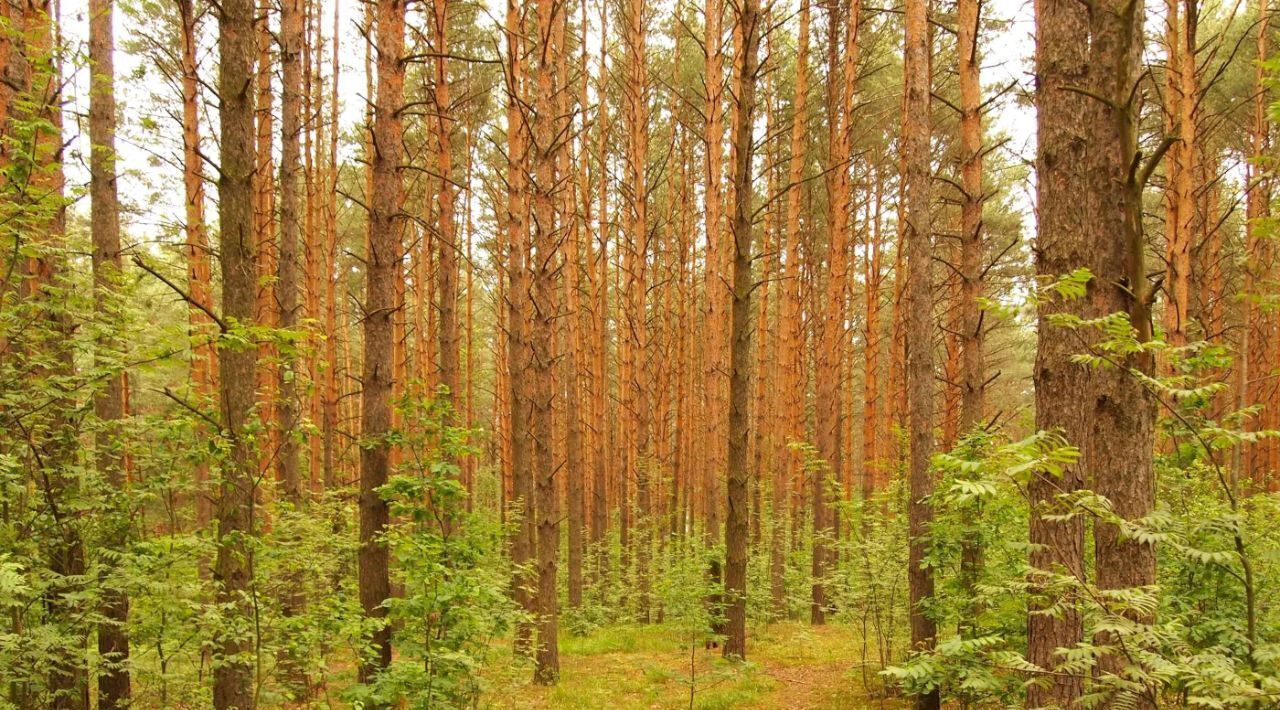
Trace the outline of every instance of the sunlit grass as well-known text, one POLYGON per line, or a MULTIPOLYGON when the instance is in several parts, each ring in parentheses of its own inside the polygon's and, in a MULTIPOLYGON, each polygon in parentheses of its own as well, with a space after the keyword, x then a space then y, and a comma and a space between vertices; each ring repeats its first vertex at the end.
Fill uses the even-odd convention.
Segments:
POLYGON ((485 672, 488 688, 480 703, 485 708, 704 708, 849 708, 881 706, 879 701, 868 700, 862 686, 855 629, 842 625, 813 628, 795 622, 752 628, 746 663, 724 662, 718 649, 705 649, 701 640, 683 634, 678 627, 662 625, 621 625, 599 629, 584 637, 562 636, 560 649, 562 674, 559 684, 549 689, 531 684, 531 666, 504 653, 497 652, 485 672))

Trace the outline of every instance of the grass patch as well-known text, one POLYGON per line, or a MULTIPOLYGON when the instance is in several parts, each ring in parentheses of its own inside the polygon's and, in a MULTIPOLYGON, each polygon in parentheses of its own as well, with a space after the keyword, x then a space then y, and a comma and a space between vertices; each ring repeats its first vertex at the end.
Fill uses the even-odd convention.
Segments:
POLYGON ((814 628, 800 623, 783 623, 751 630, 746 663, 732 663, 722 660, 719 649, 689 648, 690 639, 674 627, 659 625, 621 625, 599 629, 586 636, 561 638, 562 674, 559 684, 548 689, 531 683, 532 669, 529 663, 498 651, 485 672, 488 690, 481 700, 481 707, 522 708, 560 708, 614 710, 690 707, 690 686, 693 682, 693 707, 708 710, 736 708, 839 708, 881 706, 879 702, 869 701, 861 686, 855 629, 840 624, 814 628))

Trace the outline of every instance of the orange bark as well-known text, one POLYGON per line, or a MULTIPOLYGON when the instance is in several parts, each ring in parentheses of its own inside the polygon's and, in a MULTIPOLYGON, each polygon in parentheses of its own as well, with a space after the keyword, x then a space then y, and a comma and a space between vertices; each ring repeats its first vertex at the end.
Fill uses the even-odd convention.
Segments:
POLYGON ((723 0, 705 0, 705 44, 706 60, 704 81, 706 93, 704 136, 705 148, 704 209, 704 318, 702 398, 702 419, 705 433, 700 448, 704 455, 702 484, 704 533, 709 541, 718 538, 720 525, 719 490, 724 465, 723 437, 720 413, 724 411, 723 380, 725 369, 723 353, 725 337, 724 311, 727 298, 724 264, 727 250, 721 222, 724 124, 723 119, 723 0))
MULTIPOLYGON (((193 0, 178 0, 182 44, 181 58, 183 112, 183 151, 185 220, 184 229, 188 292, 194 302, 188 310, 189 331, 192 341, 190 376, 197 399, 207 402, 213 400, 218 390, 215 341, 216 333, 207 312, 212 312, 213 305, 209 241, 204 218, 204 182, 198 110, 199 95, 196 56, 196 20, 193 0)), ((207 489, 209 470, 207 463, 200 462, 195 469, 197 530, 207 528, 212 518, 211 494, 207 489)))
POLYGON ((869 239, 864 258, 864 308, 865 312, 864 381, 862 453, 863 478, 861 482, 863 499, 869 499, 874 492, 883 488, 887 481, 883 442, 888 432, 883 430, 881 411, 884 407, 883 390, 880 374, 880 354, 882 335, 881 320, 883 275, 881 270, 883 175, 877 170, 874 177, 872 208, 870 218, 869 239))

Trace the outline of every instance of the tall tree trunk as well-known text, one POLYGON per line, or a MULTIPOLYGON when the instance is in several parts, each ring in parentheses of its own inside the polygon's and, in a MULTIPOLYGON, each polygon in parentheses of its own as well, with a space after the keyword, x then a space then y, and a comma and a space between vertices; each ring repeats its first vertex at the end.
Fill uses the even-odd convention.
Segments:
POLYGON ((562 139, 562 113, 557 105, 559 64, 563 61, 564 12, 558 0, 537 0, 536 7, 537 46, 536 83, 533 112, 533 235, 529 257, 532 276, 531 364, 527 375, 532 381, 533 397, 530 426, 534 451, 537 560, 537 640, 534 679, 539 684, 553 685, 559 678, 558 624, 558 554, 560 542, 559 503, 553 446, 555 327, 558 303, 555 288, 562 225, 557 208, 557 159, 562 139))
POLYGON ((832 494, 843 481, 844 459, 845 410, 843 399, 846 328, 849 227, 849 129, 856 85, 856 70, 861 10, 860 0, 853 0, 848 6, 839 0, 829 6, 827 100, 830 155, 827 165, 827 188, 830 207, 827 211, 827 250, 826 275, 821 304, 815 303, 816 310, 822 314, 815 360, 815 396, 816 442, 819 456, 826 465, 815 473, 812 489, 814 540, 812 570, 814 580, 811 603, 811 623, 824 624, 829 602, 824 578, 835 562, 831 545, 837 535, 838 514, 832 507, 832 494), (842 20, 844 24, 844 47, 840 44, 842 20))
POLYGON ((1166 260, 1167 264, 1166 289, 1169 295, 1164 312, 1165 339, 1174 347, 1187 344, 1191 302, 1192 254, 1196 240, 1197 212, 1197 182, 1200 147, 1197 140, 1196 121, 1196 107, 1199 97, 1196 49, 1197 0, 1175 0, 1168 4, 1167 13, 1169 51, 1166 88, 1166 99, 1171 127, 1179 139, 1177 144, 1170 149, 1170 159, 1166 167, 1167 179, 1166 260))
MULTIPOLYGON (((786 446, 804 440, 803 395, 804 324, 801 315, 801 243, 800 222, 803 206, 806 139, 808 128, 808 56, 811 11, 809 0, 801 0, 795 66, 795 89, 789 150, 784 243, 783 288, 780 327, 783 331, 779 349, 784 384, 783 389, 782 437, 786 446)), ((775 612, 780 615, 786 612, 785 588, 786 552, 784 541, 786 520, 782 511, 787 508, 789 494, 801 471, 801 456, 796 452, 788 452, 774 480, 773 502, 774 528, 771 539, 771 596, 775 612)), ((796 524, 797 515, 792 515, 792 524, 796 524)))
MULTIPOLYGON (((223 318, 237 329, 254 325, 257 313, 256 236, 252 200, 255 165, 253 70, 255 51, 255 9, 253 0, 225 0, 219 7, 219 76, 221 161, 218 184, 223 318)), ((249 594, 254 575, 251 538, 255 533, 255 485, 258 462, 251 433, 254 427, 255 383, 258 361, 258 350, 228 340, 220 342, 217 350, 221 401, 221 425, 232 446, 224 463, 216 510, 218 541, 214 578, 218 605, 247 624, 254 614, 249 594)), ((253 666, 249 657, 254 640, 237 634, 224 634, 215 638, 212 651, 218 661, 213 670, 213 702, 218 709, 250 710, 256 705, 253 689, 253 666)))
POLYGON ((960 303, 961 317, 960 345, 962 350, 961 385, 961 407, 959 417, 959 431, 963 434, 982 424, 984 413, 985 376, 983 319, 979 301, 984 294, 983 243, 983 212, 984 208, 982 99, 980 77, 979 34, 981 26, 981 6, 979 0, 960 0, 958 7, 958 60, 961 118, 961 247, 960 274, 962 279, 960 303))
MULTIPOLYGON (((91 0, 90 5, 89 61, 91 67, 89 121, 91 150, 90 161, 91 229, 96 317, 108 328, 119 312, 112 291, 120 285, 122 262, 115 147, 115 122, 113 0, 91 0)), ((94 411, 103 428, 95 439, 97 468, 114 490, 105 544, 112 553, 120 553, 127 542, 129 526, 127 509, 124 499, 125 465, 118 424, 124 417, 125 372, 114 370, 112 354, 122 344, 106 336, 96 344, 95 365, 109 370, 101 389, 94 398, 94 411)), ((125 708, 130 701, 128 598, 110 577, 115 557, 109 554, 104 561, 102 613, 105 620, 98 629, 98 651, 104 667, 97 680, 100 708, 125 708)))
MULTIPOLYGON (((1141 3, 1124 0, 1105 0, 1092 17, 1091 89, 1099 99, 1090 103, 1088 196, 1086 202, 1092 247, 1094 282, 1090 287, 1090 298, 1102 314, 1126 312, 1139 343, 1152 339, 1150 304, 1154 297, 1145 271, 1142 194, 1146 172, 1138 145, 1137 106, 1132 97, 1140 78, 1144 12, 1141 3)), ((1122 366, 1090 372, 1096 394, 1089 399, 1091 436, 1082 451, 1086 470, 1093 476, 1094 491, 1110 500, 1114 512, 1130 522, 1143 518, 1154 509, 1155 487, 1153 464, 1155 396, 1133 372, 1154 375, 1151 353, 1120 355, 1122 366)), ((1103 590, 1138 588, 1156 583, 1155 545, 1122 535, 1118 525, 1101 522, 1094 531, 1097 584, 1103 590)), ((1119 674, 1133 660, 1118 650, 1103 655, 1098 663, 1102 671, 1119 674)), ((1102 633, 1101 643, 1115 643, 1114 637, 1102 633)), ((1136 621, 1150 622, 1146 615, 1134 614, 1136 621)), ((1161 158, 1158 151, 1148 161, 1161 158)))
POLYGON ((730 405, 728 415, 728 460, 725 539, 726 549, 725 592, 727 604, 726 640, 723 651, 725 658, 746 658, 746 610, 747 578, 750 392, 752 332, 751 325, 753 188, 751 168, 755 101, 757 79, 760 12, 755 0, 744 0, 739 11, 737 30, 743 38, 740 54, 736 59, 735 107, 733 125, 734 162, 732 180, 734 196, 734 211, 731 226, 734 243, 730 345, 730 405))
MULTIPOLYGON (((983 239, 983 162, 982 103, 978 46, 981 23, 981 5, 979 0, 961 0, 958 4, 958 69, 960 88, 961 130, 961 231, 959 344, 961 350, 959 432, 963 436, 983 425, 986 381, 984 358, 984 325, 979 300, 984 294, 983 239)), ((980 537, 975 531, 978 521, 972 521, 962 541, 960 582, 968 599, 977 599, 974 589, 983 566, 983 553, 980 537)), ((969 619, 962 625, 970 629, 975 628, 979 607, 973 605, 969 619)))
MULTIPOLYGON (((566 147, 560 154, 563 178, 573 181, 563 212, 571 222, 565 244, 565 295, 567 311, 568 351, 565 359, 567 372, 564 385, 566 426, 566 474, 568 519, 568 592, 570 607, 577 609, 582 603, 585 547, 586 493, 587 432, 583 403, 591 378, 584 334, 590 327, 586 310, 582 306, 582 295, 588 288, 583 269, 584 243, 587 261, 590 257, 592 206, 589 182, 587 145, 590 134, 586 124, 585 109, 588 105, 587 47, 584 41, 580 46, 580 64, 583 73, 578 83, 577 109, 582 115, 581 133, 575 143, 576 155, 566 147), (576 158, 576 165, 569 165, 576 158)), ((569 87, 565 82, 560 95, 560 115, 568 112, 569 87)), ((586 0, 581 3, 580 27, 587 27, 586 0)), ((567 62, 562 62, 561 68, 567 71, 567 62)))
MULTIPOLYGON (((750 546, 758 550, 762 542, 765 516, 764 501, 764 480, 766 473, 775 470, 777 459, 775 452, 777 414, 774 404, 777 390, 772 380, 764 375, 778 354, 777 337, 770 324, 774 304, 772 296, 780 264, 779 256, 780 236, 777 229, 777 203, 771 199, 764 207, 760 253, 764 263, 754 309, 755 319, 753 367, 751 435, 752 439, 750 488, 751 492, 750 546)), ((764 135, 774 135, 778 118, 776 91, 771 73, 763 76, 763 108, 765 115, 764 135)), ((765 194, 771 196, 777 193, 780 162, 776 142, 770 142, 762 155, 766 167, 765 194)), ((767 57, 773 53, 772 34, 765 34, 764 39, 764 53, 767 57)), ((765 23, 769 22, 770 13, 762 13, 765 23)))
MULTIPOLYGON (((283 75, 281 113, 281 158, 279 174, 280 198, 279 248, 275 294, 278 327, 287 330, 297 327, 298 303, 298 253, 302 207, 298 182, 300 167, 300 144, 303 127, 301 109, 303 84, 302 63, 304 16, 303 0, 281 0, 280 55, 283 75)), ((276 464, 278 481, 282 487, 284 498, 296 507, 302 505, 302 489, 300 477, 297 432, 299 412, 297 391, 298 371, 296 357, 286 348, 281 354, 277 385, 278 400, 275 412, 280 439, 276 464)))
MULTIPOLYGON (((524 110, 525 60, 524 25, 521 7, 513 0, 508 0, 506 20, 507 62, 507 152, 509 163, 507 177, 508 191, 506 248, 508 261, 507 320, 509 352, 507 356, 510 416, 511 456, 511 499, 519 520, 513 531, 512 555, 516 570, 513 581, 513 595, 518 604, 528 613, 536 612, 535 581, 529 574, 535 544, 533 443, 530 431, 532 416, 532 393, 528 373, 531 366, 530 337, 532 315, 530 297, 528 172, 528 138, 524 110)), ((517 629, 515 646, 518 652, 527 653, 533 651, 533 626, 522 622, 517 629)))
MULTIPOLYGON (((704 233, 706 245, 704 290, 705 308, 704 376, 701 383, 705 434, 702 446, 704 460, 702 489, 703 501, 704 535, 708 542, 720 536, 719 483, 724 463, 721 445, 725 438, 721 431, 723 356, 723 313, 725 309, 727 276, 724 272, 725 236, 721 231, 723 150, 724 129, 723 122, 723 0, 705 0, 705 26, 704 47, 706 57, 704 83, 706 95, 704 135, 705 149, 704 210, 704 233)), ((713 564, 713 575, 719 577, 718 562, 713 564)))
MULTIPOLYGON (((281 158, 279 172, 280 218, 276 284, 274 289, 277 326, 286 331, 298 328, 298 254, 303 207, 299 190, 300 156, 302 132, 303 72, 302 57, 304 46, 305 17, 304 0, 282 0, 280 8, 281 25, 279 39, 282 70, 281 119, 281 158)), ((279 438, 276 464, 276 479, 284 500, 297 512, 304 504, 299 458, 299 440, 300 396, 297 386, 300 376, 299 360, 292 347, 281 348, 277 373, 275 415, 279 438)), ((280 654, 283 680, 304 691, 308 683, 297 651, 286 648, 280 654)), ((304 608, 306 600, 299 587, 286 581, 280 600, 284 616, 294 616, 304 608)))
MULTIPOLYGON (((302 299, 300 309, 307 346, 299 356, 298 370, 308 385, 298 397, 298 418, 318 425, 322 421, 321 359, 323 333, 317 327, 322 321, 322 297, 321 265, 323 261, 323 242, 320 234, 324 205, 318 185, 322 168, 321 145, 325 138, 323 57, 324 39, 320 26, 320 9, 305 4, 302 12, 304 28, 301 40, 301 82, 300 111, 303 116, 316 117, 304 124, 301 139, 301 198, 304 211, 300 246, 302 299)), ((305 454, 308 479, 305 484, 311 493, 318 494, 324 489, 320 475, 323 452, 317 425, 298 433, 300 446, 305 454)), ((282 6, 281 37, 283 42, 284 11, 282 6)))
MULTIPOLYGON (((466 300, 465 305, 466 320, 465 343, 466 351, 465 366, 465 384, 464 425, 469 431, 475 427, 475 336, 476 329, 474 305, 475 301, 475 280, 473 255, 474 235, 472 206, 474 171, 474 132, 476 127, 473 111, 468 107, 465 134, 465 188, 463 196, 464 203, 465 283, 466 300)), ((463 476, 465 489, 467 493, 467 513, 472 512, 475 500, 475 487, 478 456, 469 456, 464 459, 463 476)))
POLYGON ((323 444, 322 466, 325 490, 334 490, 338 482, 338 474, 342 464, 339 458, 338 443, 338 421, 340 410, 339 357, 339 340, 346 341, 345 334, 338 331, 338 277, 337 271, 338 237, 338 184, 339 178, 338 145, 339 130, 338 126, 340 66, 339 4, 335 3, 333 13, 333 38, 329 111, 328 181, 325 220, 326 230, 324 254, 325 306, 324 320, 325 350, 324 359, 326 364, 323 385, 323 392, 321 433, 323 444))
POLYGON ((364 615, 376 625, 372 633, 370 655, 361 658, 360 679, 366 683, 391 664, 391 629, 385 625, 385 601, 390 595, 388 552, 381 538, 389 523, 388 505, 377 492, 389 480, 391 454, 392 396, 396 366, 394 359, 394 320, 400 307, 395 281, 403 255, 402 183, 403 133, 401 110, 403 103, 405 6, 401 0, 377 0, 376 11, 377 82, 372 131, 372 189, 369 199, 369 220, 364 313, 364 358, 362 374, 362 403, 360 468, 359 593, 364 615))
POLYGON ((449 402, 457 409, 460 390, 460 340, 457 314, 459 257, 454 200, 451 136, 452 126, 448 64, 448 12, 450 4, 447 0, 433 2, 434 85, 435 119, 434 123, 436 168, 440 176, 436 196, 437 201, 435 245, 437 249, 435 274, 438 305, 438 329, 440 373, 440 384, 447 388, 449 402))
POLYGON ((45 502, 51 529, 41 552, 47 556, 48 585, 41 591, 43 611, 61 642, 44 667, 48 706, 57 710, 87 710, 90 706, 86 610, 82 599, 86 561, 81 520, 68 509, 81 489, 73 472, 76 461, 75 402, 57 383, 75 375, 75 354, 71 346, 75 325, 63 300, 66 287, 66 211, 62 95, 61 33, 56 6, 43 0, 28 0, 6 18, 5 36, 12 38, 11 56, 5 67, 10 117, 31 127, 28 141, 15 150, 11 126, 5 125, 4 162, 29 176, 24 190, 10 190, 21 231, 13 241, 28 250, 8 265, 21 278, 18 300, 31 304, 39 324, 18 347, 29 360, 23 375, 49 399, 29 424, 26 463, 32 471, 32 482, 45 502))
MULTIPOLYGON (((930 105, 931 89, 930 34, 928 26, 929 0, 907 0, 905 7, 904 88, 903 146, 905 166, 905 221, 906 279, 907 383, 909 438, 909 537, 908 574, 912 649, 919 651, 932 650, 936 641, 936 624, 925 610, 934 593, 933 570, 925 565, 926 538, 933 514, 927 500, 935 488, 930 461, 934 451, 934 310, 932 296, 932 201, 930 153, 930 105)), ((914 707, 934 710, 941 705, 938 689, 917 695, 914 707)))
MULTIPOLYGON (((218 391, 216 337, 212 321, 207 314, 213 307, 210 249, 204 213, 205 191, 199 127, 199 80, 196 56, 196 20, 194 0, 177 0, 180 18, 183 115, 183 163, 185 215, 184 233, 187 264, 187 287, 193 303, 188 310, 188 326, 191 339, 191 356, 190 375, 195 393, 201 402, 211 402, 218 391)), ((212 519, 212 492, 208 490, 209 464, 202 461, 197 463, 194 471, 196 523, 197 531, 207 531, 212 519)))
MULTIPOLYGON (((88 126, 90 130, 90 229, 93 245, 93 309, 105 327, 114 321, 118 309, 111 293, 120 284, 120 203, 115 181, 115 37, 111 22, 114 6, 112 0, 91 0, 88 48, 91 69, 88 126)), ((103 427, 96 439, 97 467, 115 491, 105 544, 114 554, 122 551, 128 536, 128 513, 123 504, 124 458, 118 425, 124 417, 124 372, 112 371, 93 400, 93 410, 103 427)), ((102 602, 102 622, 97 630, 97 651, 105 667, 97 679, 98 704, 105 709, 129 706, 129 632, 125 626, 129 619, 129 599, 110 578, 115 556, 104 559, 102 602)), ((103 338, 96 345, 103 352, 95 352, 96 365, 113 371, 111 353, 121 346, 115 339, 103 338)))
POLYGON ((864 306, 865 310, 864 387, 862 453, 863 476, 861 493, 865 504, 885 484, 881 448, 882 437, 887 439, 886 432, 881 431, 881 412, 884 407, 880 374, 880 357, 882 334, 880 315, 882 298, 881 289, 883 277, 881 273, 883 176, 876 170, 870 214, 869 242, 866 249, 864 267, 864 306))
MULTIPOLYGON (((598 202, 596 231, 598 246, 593 250, 594 262, 590 265, 592 316, 591 322, 592 414, 593 445, 591 517, 589 536, 596 560, 595 571, 597 584, 602 584, 607 578, 609 555, 604 545, 609 513, 608 480, 608 458, 611 447, 610 424, 608 413, 609 383, 607 352, 609 240, 609 172, 608 168, 609 116, 607 97, 607 43, 602 42, 599 51, 599 70, 596 79, 597 104, 595 117, 596 149, 596 170, 593 182, 597 184, 598 202)), ((600 31, 608 27, 607 3, 600 3, 600 31)))
POLYGON ((642 621, 649 622, 649 566, 653 544, 652 474, 656 466, 651 446, 652 407, 650 394, 649 337, 647 306, 650 227, 647 206, 649 191, 646 172, 648 163, 649 97, 646 39, 647 3, 643 0, 629 0, 625 10, 626 86, 624 93, 625 117, 628 138, 626 155, 627 181, 624 193, 627 197, 627 250, 623 263, 627 281, 625 310, 629 341, 629 380, 625 384, 630 396, 626 398, 634 441, 631 464, 623 476, 635 478, 636 516, 634 539, 639 614, 642 621))
MULTIPOLYGON (((1270 215, 1271 181, 1268 170, 1257 161, 1270 150, 1270 121, 1267 115, 1269 100, 1265 64, 1269 55, 1270 4, 1268 0, 1259 0, 1257 26, 1257 64, 1252 88, 1255 94, 1251 119, 1248 129, 1251 159, 1246 165, 1246 211, 1245 234, 1246 260, 1243 269, 1243 296, 1241 300, 1241 331, 1237 369, 1236 395, 1238 408, 1266 402, 1268 393, 1277 389, 1266 374, 1274 348, 1270 336, 1274 331, 1275 316, 1259 306, 1259 290, 1272 266, 1273 250, 1265 236, 1263 221, 1270 215)), ((1238 477, 1251 479, 1254 486, 1262 488, 1267 444, 1256 444, 1247 450, 1242 447, 1236 468, 1238 477)), ((1250 426, 1255 429, 1267 429, 1266 421, 1254 421, 1250 426)))
MULTIPOLYGON (((273 40, 270 19, 273 3, 268 0, 259 0, 255 18, 257 56, 256 70, 253 79, 256 85, 256 168, 253 173, 253 212, 257 277, 256 287, 257 301, 255 318, 258 324, 271 328, 278 326, 278 305, 275 299, 279 253, 275 221, 276 201, 275 196, 273 60, 272 53, 273 40)), ((258 343, 259 353, 255 373, 260 422, 265 429, 260 436, 262 443, 257 449, 262 470, 276 469, 281 439, 276 413, 278 403, 277 380, 279 368, 276 363, 277 348, 271 339, 263 339, 258 343)), ((259 502, 263 502, 263 494, 271 495, 272 489, 268 487, 254 490, 259 502)), ((269 517, 264 515, 264 523, 270 525, 269 517)))
MULTIPOLYGON (((1078 255, 1088 247, 1085 211, 1080 209, 1084 199, 1088 99, 1068 88, 1085 86, 1088 78, 1088 9, 1073 0, 1042 0, 1036 5, 1037 51, 1037 199, 1036 274, 1051 280, 1082 266, 1078 255)), ((1090 383, 1093 375, 1071 361, 1078 346, 1049 323, 1055 313, 1064 312, 1086 317, 1084 300, 1040 303, 1034 380, 1037 430, 1058 431, 1074 446, 1087 445, 1090 383)), ((1029 483, 1032 583, 1042 582, 1041 571, 1070 575, 1084 581, 1084 527, 1082 518, 1049 519, 1049 515, 1062 513, 1056 497, 1084 487, 1082 466, 1065 466, 1061 477, 1037 476, 1029 483)), ((1069 602, 1053 615, 1042 611, 1062 601, 1047 597, 1044 587, 1032 586, 1028 619, 1028 661, 1050 672, 1062 662, 1056 649, 1073 647, 1083 640, 1083 620, 1079 609, 1069 602)), ((1072 673, 1051 673, 1028 688, 1028 707, 1073 707, 1080 701, 1084 679, 1072 673)))

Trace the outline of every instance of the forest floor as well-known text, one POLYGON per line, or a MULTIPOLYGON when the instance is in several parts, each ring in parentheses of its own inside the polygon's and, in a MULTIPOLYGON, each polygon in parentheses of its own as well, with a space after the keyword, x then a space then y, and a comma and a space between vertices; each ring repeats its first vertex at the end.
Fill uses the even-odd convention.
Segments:
MULTIPOLYGON (((509 656, 490 664, 485 673, 488 687, 480 702, 483 707, 510 708, 638 709, 643 708, 897 708, 895 702, 871 697, 864 688, 863 669, 859 659, 860 637, 855 627, 840 625, 813 627, 797 623, 781 623, 750 630, 746 663, 729 663, 721 659, 720 649, 704 649, 702 642, 666 625, 611 626, 586 636, 562 635, 560 645, 562 675, 558 685, 548 688, 531 684, 529 666, 511 661, 509 656)), ((878 686, 874 668, 865 669, 870 685, 878 686)))

